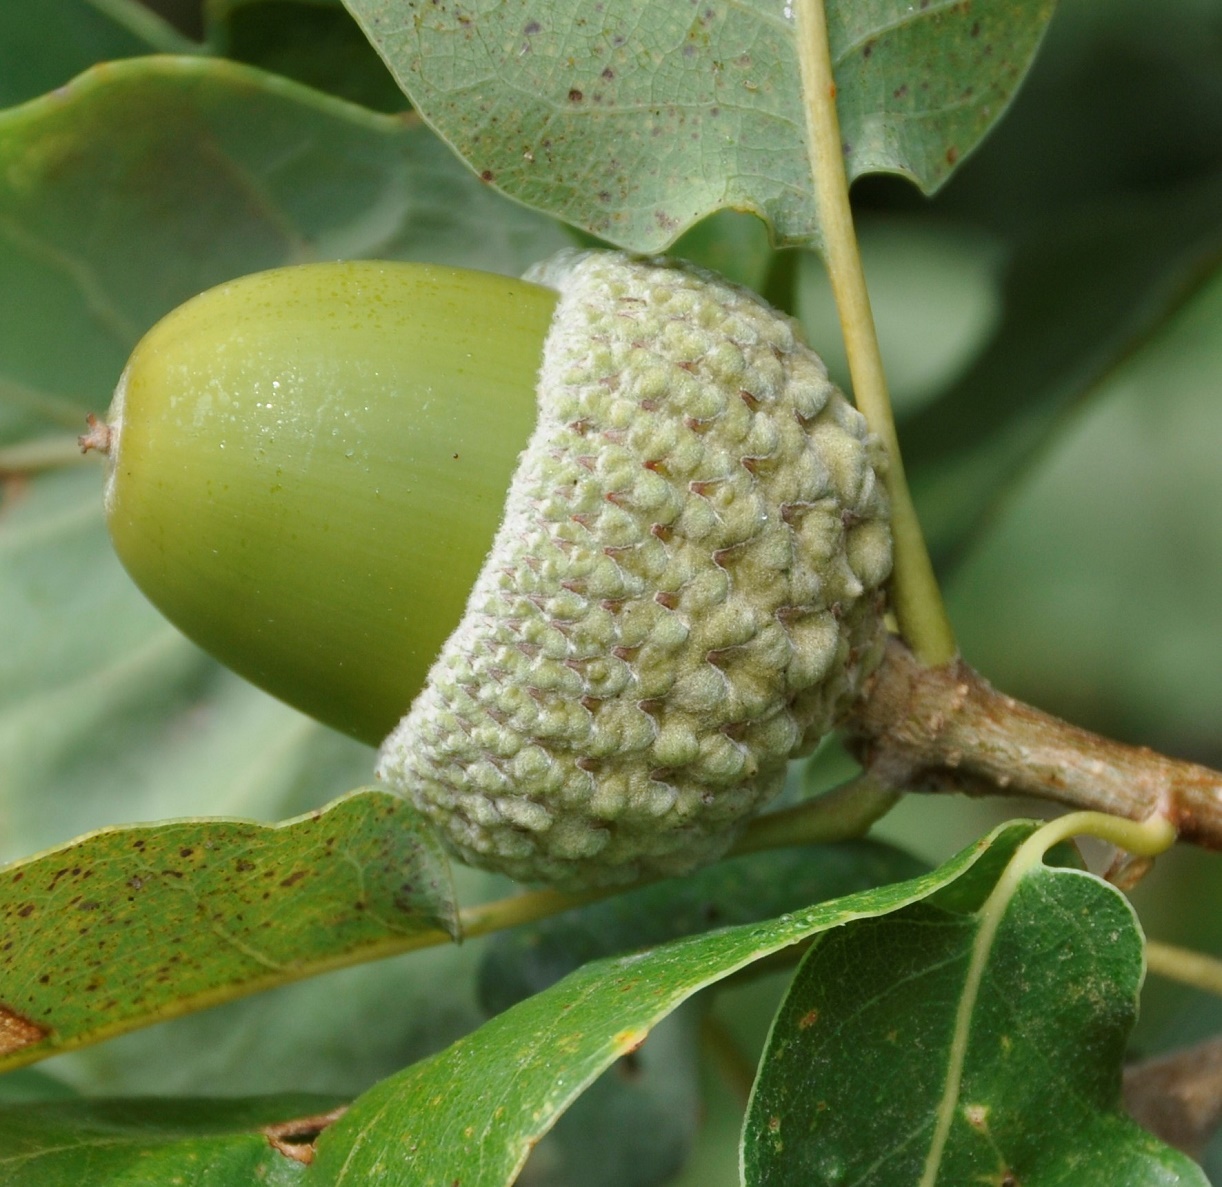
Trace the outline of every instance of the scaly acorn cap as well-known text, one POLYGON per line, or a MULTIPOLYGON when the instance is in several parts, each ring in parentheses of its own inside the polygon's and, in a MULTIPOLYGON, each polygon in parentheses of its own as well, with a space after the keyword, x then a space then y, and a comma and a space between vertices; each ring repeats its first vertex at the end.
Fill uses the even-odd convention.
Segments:
POLYGON ((787 760, 806 751, 836 724, 881 656, 884 634, 882 586, 891 568, 891 538, 878 454, 862 418, 832 383, 791 322, 756 296, 696 267, 611 253, 565 252, 528 276, 561 292, 542 355, 536 427, 510 485, 504 517, 457 629, 445 644, 421 694, 383 745, 377 774, 430 817, 462 860, 525 880, 585 887, 687 872, 723 854, 746 819, 780 790, 787 760))

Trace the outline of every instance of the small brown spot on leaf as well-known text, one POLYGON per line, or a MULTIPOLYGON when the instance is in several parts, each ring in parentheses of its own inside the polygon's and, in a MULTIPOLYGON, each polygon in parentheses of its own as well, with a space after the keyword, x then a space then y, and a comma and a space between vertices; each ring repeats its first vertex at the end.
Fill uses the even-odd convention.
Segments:
POLYGON ((0 1055, 6 1055, 23 1049, 39 1042, 47 1035, 48 1031, 3 1003, 0 1003, 0 1055))
POLYGON ((568 91, 568 97, 569 101, 576 103, 583 101, 584 95, 581 89, 573 88, 568 91))
POLYGON ((485 168, 480 174, 480 178, 483 182, 488 183, 494 181, 494 172, 485 168))
POLYGON ((819 1013, 818 1009, 811 1009, 802 1016, 798 1022, 798 1029, 803 1030, 807 1029, 818 1021, 819 1013))
POLYGON ((959 150, 953 145, 946 150, 946 160, 949 165, 954 165, 957 161, 959 157, 959 150))
POLYGON ((648 1030, 639 1028, 633 1028, 618 1032, 613 1039, 614 1045, 621 1055, 631 1055, 638 1051, 648 1036, 648 1030))

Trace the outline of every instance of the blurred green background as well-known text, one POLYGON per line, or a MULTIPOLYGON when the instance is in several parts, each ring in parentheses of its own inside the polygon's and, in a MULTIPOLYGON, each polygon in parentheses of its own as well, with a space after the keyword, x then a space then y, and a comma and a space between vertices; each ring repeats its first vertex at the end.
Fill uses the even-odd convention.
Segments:
MULTIPOLYGON (((0 205, 0 858, 14 858, 107 823, 205 812, 281 819, 368 779, 370 752, 313 725, 217 669, 157 618, 109 557, 97 501, 101 472, 90 466, 18 473, 40 449, 54 459, 87 410, 102 411, 133 339, 175 302, 227 276, 282 262, 339 255, 434 259, 514 273, 571 237, 551 221, 498 199, 449 158, 427 130, 392 115, 407 104, 345 10, 336 3, 257 0, 163 3, 9 0, 0 8, 0 106, 0 205), (53 93, 94 63, 154 53, 192 54, 194 67, 96 75, 70 92, 53 93), (298 81, 343 103, 218 63, 224 57, 298 81)), ((1155 15, 1139 0, 1063 0, 1031 75, 1001 125, 932 200, 894 178, 867 178, 854 189, 862 246, 911 477, 966 657, 1003 689, 1100 732, 1222 767, 1222 5, 1215 0, 1164 0, 1155 15)), ((473 982, 479 943, 344 972, 137 1034, 9 1080, 8 1092, 231 1093, 296 1088, 351 1092, 459 1035, 481 1017, 473 982)), ((783 971, 719 992, 701 1048, 702 1104, 682 1107, 701 1121, 683 1187, 734 1184, 743 1077, 786 981, 783 971)), ((755 285, 795 312, 842 382, 845 369, 828 286, 815 256, 773 252, 755 219, 721 213, 675 248, 755 285)), ((1184 847, 1164 857, 1133 896, 1150 936, 1222 954, 1222 864, 1184 847)), ((1042 811, 1037 804, 910 796, 876 831, 933 863, 1006 817, 1042 811)), ((1222 1001, 1151 978, 1133 1052, 1152 1054, 1222 1031, 1222 1001)), ((811 764, 806 793, 844 776, 848 762, 830 746, 811 764)), ((468 902, 499 887, 472 873, 461 888, 468 902)), ((1214 1141, 1207 1169, 1222 1177, 1222 1143, 1214 1141)))

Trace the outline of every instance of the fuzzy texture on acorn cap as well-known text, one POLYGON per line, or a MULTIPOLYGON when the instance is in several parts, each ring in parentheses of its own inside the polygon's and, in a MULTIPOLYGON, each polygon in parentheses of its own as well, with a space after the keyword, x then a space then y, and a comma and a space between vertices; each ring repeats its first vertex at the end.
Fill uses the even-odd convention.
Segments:
POLYGON ((835 725, 880 657, 884 638, 882 586, 891 569, 891 541, 879 452, 860 415, 829 380, 823 362, 801 340, 795 323, 750 293, 692 265, 606 253, 564 252, 527 276, 562 293, 544 349, 538 389, 539 421, 508 492, 505 517, 460 623, 432 669, 426 687, 382 748, 378 776, 413 799, 463 861, 523 879, 579 888, 684 873, 723 854, 747 819, 781 789, 787 759, 806 752, 835 725))

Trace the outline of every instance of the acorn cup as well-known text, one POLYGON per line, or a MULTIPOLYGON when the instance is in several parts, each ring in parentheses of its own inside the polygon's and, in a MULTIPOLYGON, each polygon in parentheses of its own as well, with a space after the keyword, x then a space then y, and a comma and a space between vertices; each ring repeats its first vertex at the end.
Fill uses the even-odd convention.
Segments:
POLYGON ((247 277, 204 293, 167 316, 136 346, 97 444, 108 446, 107 517, 117 553, 141 589, 185 634, 254 683, 333 726, 382 746, 377 774, 427 815, 461 859, 520 879, 581 888, 686 872, 723 854, 748 818, 780 790, 787 759, 807 751, 840 720, 881 656, 891 544, 879 449, 791 320, 750 293, 690 264, 570 250, 531 271, 527 282, 423 264, 311 264, 247 277))

